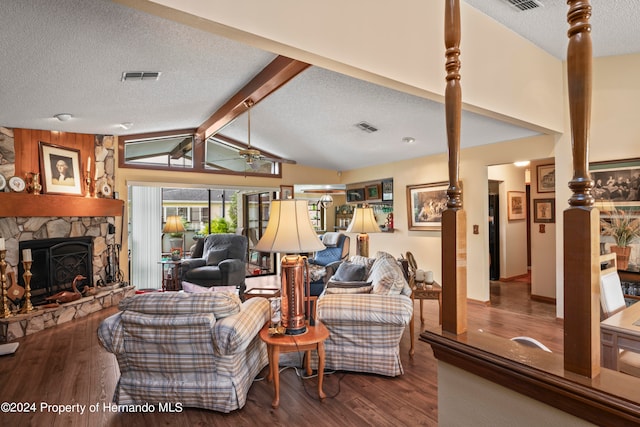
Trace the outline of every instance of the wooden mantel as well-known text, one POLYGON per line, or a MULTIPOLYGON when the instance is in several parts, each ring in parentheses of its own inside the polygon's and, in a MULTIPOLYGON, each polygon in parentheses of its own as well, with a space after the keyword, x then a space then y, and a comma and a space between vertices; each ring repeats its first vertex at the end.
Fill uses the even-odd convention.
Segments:
POLYGON ((109 216, 121 216, 123 212, 123 207, 124 203, 123 200, 102 198, 90 198, 78 196, 58 195, 45 194, 35 195, 24 193, 0 193, 0 217, 66 217, 71 216, 86 217, 109 216))

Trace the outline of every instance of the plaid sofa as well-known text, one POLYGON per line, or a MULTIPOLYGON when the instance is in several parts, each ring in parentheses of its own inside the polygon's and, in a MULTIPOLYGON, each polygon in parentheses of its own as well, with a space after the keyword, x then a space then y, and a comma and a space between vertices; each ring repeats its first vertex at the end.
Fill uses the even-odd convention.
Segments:
POLYGON ((123 300, 119 306, 121 311, 104 320, 99 326, 98 336, 103 348, 116 355, 121 374, 112 401, 123 405, 136 404, 181 403, 183 407, 195 407, 227 412, 244 407, 249 388, 257 375, 268 363, 266 347, 257 334, 269 319, 269 302, 263 298, 253 298, 241 303, 237 295, 224 292, 198 293, 193 294, 180 292, 142 294, 123 300))
POLYGON ((375 258, 352 257, 350 262, 363 264, 367 267, 366 278, 363 282, 340 283, 330 279, 324 293, 318 300, 317 317, 330 331, 329 337, 325 342, 325 365, 326 369, 373 373, 388 376, 397 376, 403 373, 400 355, 399 343, 405 328, 410 322, 413 310, 411 291, 401 267, 393 256, 380 251, 375 258))

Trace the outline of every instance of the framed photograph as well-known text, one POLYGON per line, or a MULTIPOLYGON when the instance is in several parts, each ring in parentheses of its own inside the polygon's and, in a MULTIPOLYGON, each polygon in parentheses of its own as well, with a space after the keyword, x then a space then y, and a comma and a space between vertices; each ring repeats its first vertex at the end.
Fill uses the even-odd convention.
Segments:
POLYGON ((80 151, 76 149, 67 148, 42 142, 40 142, 40 166, 43 184, 43 190, 45 193, 58 194, 66 194, 81 195, 83 178, 81 172, 80 151))
POLYGON ((619 210, 629 211, 630 213, 640 215, 640 158, 591 163, 589 167, 590 175, 594 182, 594 186, 592 190, 592 194, 596 201, 596 206, 603 213, 619 210))
POLYGON ((375 184, 373 185, 369 185, 365 187, 365 198, 367 201, 376 200, 381 200, 381 185, 379 184, 375 184))
POLYGON ((385 201, 393 201, 393 179, 389 179, 382 181, 382 200, 385 201))
POLYGON ((537 165, 537 192, 540 193, 551 192, 555 192, 555 165, 551 164, 552 165, 537 165))
POLYGON ((280 198, 281 200, 292 199, 294 198, 294 188, 293 186, 285 185, 281 185, 280 188, 280 198))
POLYGON ((552 198, 548 199, 534 199, 534 223, 555 223, 555 199, 552 198))
POLYGON ((350 203, 361 203, 365 201, 365 189, 363 188, 354 188, 350 189, 347 189, 347 202, 350 203))
POLYGON ((421 231, 438 230, 441 228, 442 218, 442 212, 447 208, 447 196, 446 191, 448 187, 448 182, 439 182, 435 183, 407 186, 407 205, 408 229, 421 231))
POLYGON ((518 220, 522 220, 526 219, 526 207, 525 192, 513 191, 508 191, 507 194, 508 199, 507 203, 508 211, 508 221, 518 220))

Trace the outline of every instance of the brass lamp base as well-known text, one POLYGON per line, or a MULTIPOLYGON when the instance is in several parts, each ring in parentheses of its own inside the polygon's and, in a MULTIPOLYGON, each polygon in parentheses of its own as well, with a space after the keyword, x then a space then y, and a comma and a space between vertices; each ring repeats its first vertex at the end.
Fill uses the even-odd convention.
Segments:
POLYGON ((362 233, 357 235, 356 244, 356 254, 365 257, 369 257, 369 238, 368 234, 364 233, 362 233))
MULTIPOLYGON (((304 302, 305 298, 305 276, 304 271, 306 267, 306 257, 295 255, 287 255, 282 258, 281 265, 281 294, 282 298, 281 303, 281 309, 282 325, 285 329, 285 335, 300 335, 307 331, 304 302)), ((310 277, 307 273, 306 278, 310 277)))

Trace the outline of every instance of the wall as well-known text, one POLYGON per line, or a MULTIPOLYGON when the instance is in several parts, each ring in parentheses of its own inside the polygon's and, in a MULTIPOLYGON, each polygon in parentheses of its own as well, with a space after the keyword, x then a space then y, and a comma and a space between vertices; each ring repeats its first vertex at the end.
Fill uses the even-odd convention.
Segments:
POLYGON ((508 279, 527 274, 527 250, 526 227, 526 219, 509 220, 508 213, 508 192, 520 192, 524 197, 525 187, 525 168, 517 167, 511 163, 509 164, 490 166, 488 170, 488 178, 494 180, 501 181, 499 194, 500 202, 500 278, 508 279))
POLYGON ((531 175, 531 202, 530 209, 531 231, 531 291, 532 297, 552 301, 556 301, 556 281, 555 277, 556 265, 556 250, 555 246, 557 226, 555 222, 551 223, 534 223, 535 216, 534 213, 536 199, 555 199, 555 192, 544 192, 540 193, 537 185, 538 179, 538 165, 545 165, 554 164, 554 159, 547 159, 532 162, 530 165, 531 175), (541 232, 540 226, 544 226, 544 232, 541 232))

